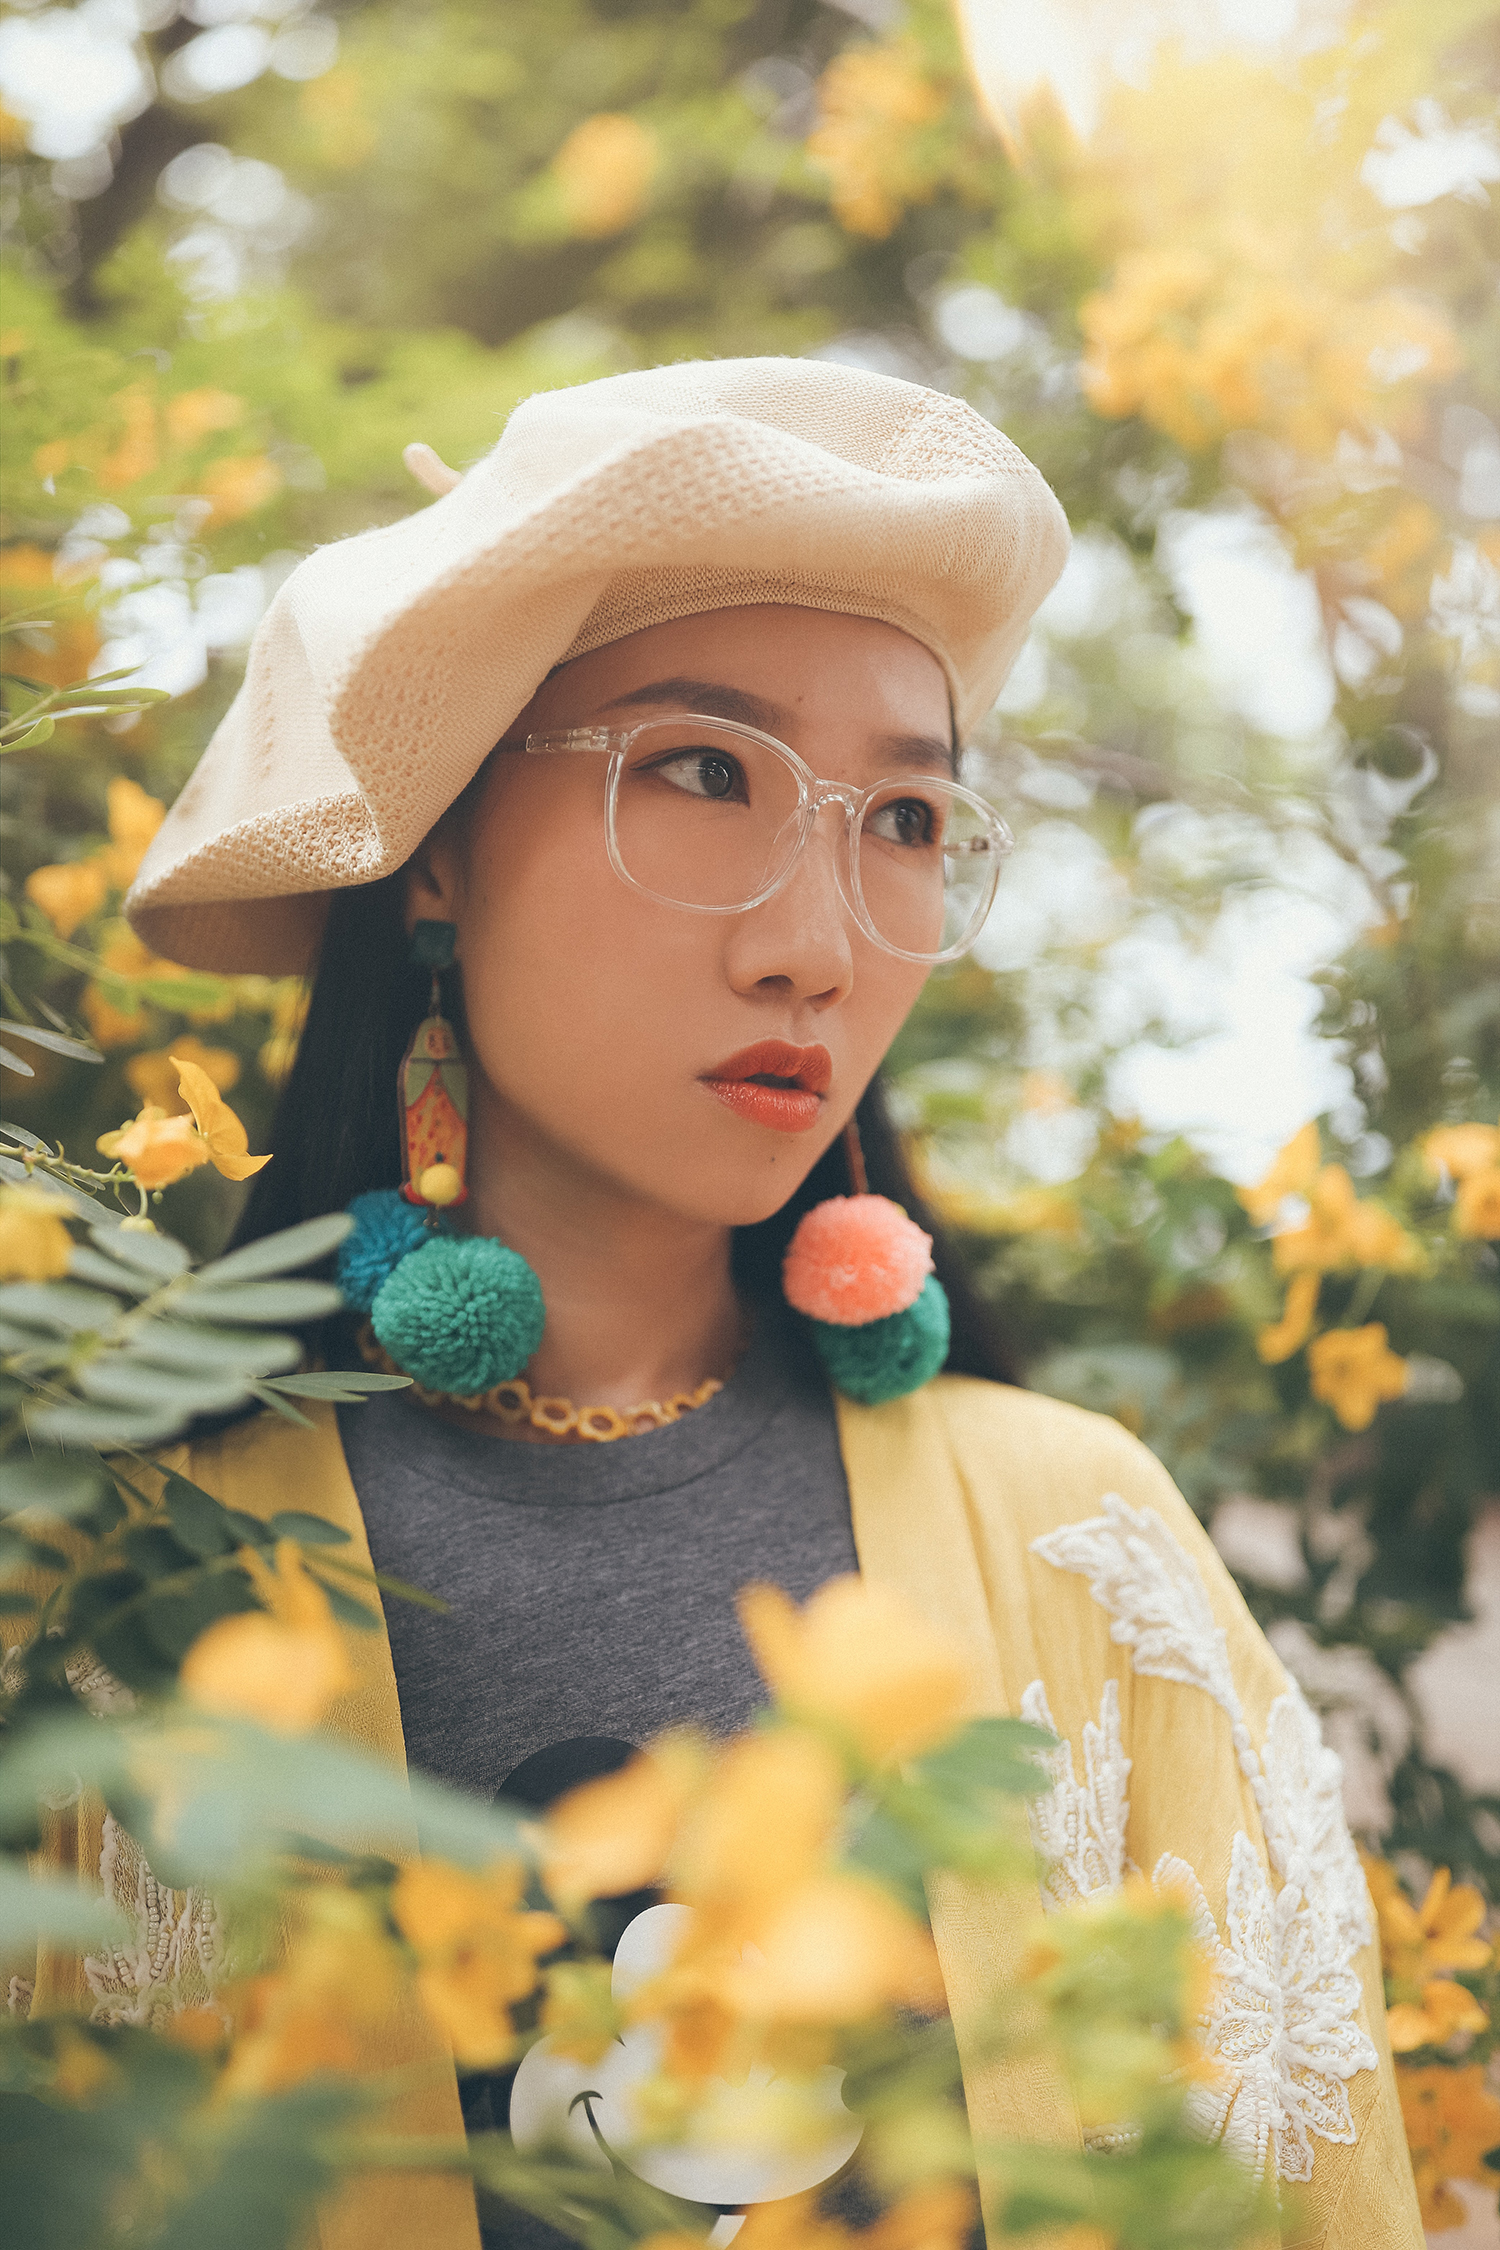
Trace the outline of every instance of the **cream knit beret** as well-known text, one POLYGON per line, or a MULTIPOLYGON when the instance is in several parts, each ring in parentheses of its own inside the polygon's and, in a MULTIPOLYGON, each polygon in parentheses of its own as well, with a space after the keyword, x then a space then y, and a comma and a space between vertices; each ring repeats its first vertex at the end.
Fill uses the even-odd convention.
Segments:
POLYGON ((999 432, 964 402, 916 385, 825 361, 752 359, 679 364, 533 396, 514 412, 495 447, 430 507, 312 553, 285 580, 256 632, 243 685, 147 853, 125 908, 138 933, 162 955, 205 970, 301 972, 315 953, 330 889, 373 881, 404 863, 556 664, 655 623, 724 606, 775 601, 885 619, 924 643, 945 666, 961 731, 987 713, 1067 552, 1064 513, 1037 469, 999 432))

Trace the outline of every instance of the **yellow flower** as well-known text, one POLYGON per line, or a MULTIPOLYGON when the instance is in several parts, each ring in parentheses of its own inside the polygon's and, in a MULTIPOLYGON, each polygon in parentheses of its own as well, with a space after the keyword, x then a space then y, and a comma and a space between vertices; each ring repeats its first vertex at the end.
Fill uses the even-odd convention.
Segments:
POLYGON ((621 233, 641 215, 658 161, 656 137, 633 116, 605 112, 585 119, 568 134, 552 161, 552 171, 560 187, 571 230, 577 236, 598 239, 621 233))
POLYGON ((682 1818, 680 1839, 671 1863, 675 1889, 693 1902, 716 1910, 738 1909, 786 1894, 819 1870, 836 1833, 843 1801, 843 1775, 833 1750, 818 1736, 797 1727, 741 1736, 718 1760, 704 1789, 682 1818))
POLYGON ((65 1223, 72 1210, 70 1202, 38 1183, 0 1186, 0 1280, 44 1281, 57 1278, 67 1272, 73 1245, 65 1223))
POLYGON ((107 789, 107 815, 110 843, 96 858, 114 888, 125 890, 133 880, 145 852, 165 816, 165 806, 129 777, 117 776, 110 779, 107 789))
POLYGON ((1421 2047, 1441 2045, 1456 2034, 1480 2032, 1488 2027, 1489 2017, 1474 1996, 1463 1986, 1448 1978, 1431 1980, 1423 1990, 1420 2003, 1397 2001, 1388 2011, 1388 2033, 1395 2053, 1407 2053, 1421 2047))
POLYGON ((400 1956, 384 1930, 377 1903, 355 1890, 328 1885, 303 1893, 291 1903, 292 1934, 283 1967, 229 1989, 225 1995, 234 2026, 233 2044, 218 2086, 221 2095, 244 2096, 271 2093, 299 2083, 321 2070, 351 2072, 361 2065, 362 2031, 378 2024, 394 2006, 400 1991, 400 1956))
POLYGON ((1500 1239, 1500 1166, 1470 1175, 1460 1181, 1455 1202, 1454 1225, 1456 1233, 1464 1239, 1500 1239))
POLYGON ((446 2034, 460 2063, 481 2067, 497 2065, 509 2055, 513 2037, 509 2006, 530 1996, 539 1981, 537 1958, 566 1942, 567 1926, 552 1914, 518 1910, 525 1876, 519 1863, 502 1863, 479 1877, 439 1861, 424 1861, 403 1871, 392 1895, 392 1916, 419 1958, 417 1985, 430 2015, 446 2034))
MULTIPOLYGON (((112 995, 113 988, 93 982, 85 989, 81 1006, 97 1044, 107 1048, 130 1044, 142 1036, 148 1024, 146 1009, 138 998, 130 1008, 122 1007, 112 995)), ((103 966, 123 977, 146 983, 162 978, 176 978, 189 974, 181 966, 153 954, 127 925, 116 924, 100 954, 103 966)))
POLYGON ((969 1702, 971 1683, 967 1668, 948 1639, 894 1592, 851 1576, 825 1583, 800 1612, 784 1593, 770 1586, 748 1587, 739 1598, 740 1619, 758 1666, 777 1699, 795 1716, 829 1723, 874 1764, 899 1761, 936 1745, 958 1730, 969 1702))
POLYGON ((1487 2180, 1483 2157, 1500 2142, 1500 2100, 1486 2090, 1482 2064, 1454 2067, 1439 2064, 1418 2068, 1398 2068, 1397 2077, 1402 2113, 1425 2226, 1442 2228, 1461 2224, 1467 2215, 1459 2199, 1446 2193, 1444 2183, 1450 2179, 1487 2180))
POLYGON ((1387 1328, 1378 1322, 1353 1330, 1331 1330, 1314 1339, 1307 1349, 1313 1397, 1331 1406, 1339 1421, 1350 1430, 1362 1430, 1371 1426, 1380 1403, 1401 1396, 1407 1381, 1407 1362, 1387 1349, 1387 1328))
POLYGON ((613 1997, 611 1965, 605 1961, 558 1962, 548 1973, 546 1995, 540 2014, 540 2024, 556 2052, 589 2064, 599 2063, 624 2026, 624 2019, 613 1997))
POLYGON ((97 912, 108 894, 108 877, 98 857, 37 867, 25 878, 24 893, 44 913, 61 939, 68 940, 80 924, 97 912))
POLYGON ((267 505, 281 491, 284 480, 280 469, 265 455, 228 456, 210 464, 199 479, 199 490, 214 503, 207 526, 215 527, 237 520, 267 505))
POLYGON ((618 1895, 654 1884, 666 1868, 685 1807, 707 1767, 706 1751, 696 1736, 683 1732, 662 1737, 619 1771, 569 1791, 547 1814, 544 1833, 544 1875, 550 1894, 569 1907, 593 1898, 618 1895))
POLYGON ((158 466, 157 419, 155 402, 147 385, 138 382, 119 392, 111 402, 118 410, 124 427, 115 447, 97 468, 98 483, 106 490, 117 489, 134 483, 152 474, 158 466))
MULTIPOLYGON (((147 1050, 130 1057, 125 1066, 126 1079, 134 1092, 169 1116, 191 1114, 180 1090, 178 1067, 173 1055, 164 1050, 147 1050)), ((220 1092, 227 1092, 237 1081, 241 1073, 240 1059, 229 1050, 207 1047, 191 1033, 174 1043, 177 1057, 202 1069, 220 1092)))
POLYGON ((1381 1266, 1401 1270, 1413 1266, 1418 1256, 1416 1245, 1391 1215, 1373 1203, 1358 1201, 1353 1184, 1344 1166, 1324 1166, 1309 1190, 1310 1213, 1304 1224, 1281 1232, 1273 1239, 1273 1261, 1278 1272, 1290 1273, 1306 1267, 1326 1272, 1353 1266, 1381 1266))
POLYGON ((1482 1895, 1472 1885, 1452 1885, 1449 1869, 1437 1869, 1419 1906, 1411 1903, 1390 1863, 1361 1854, 1366 1877, 1379 1924, 1384 1972, 1396 1985, 1400 1996, 1410 1997, 1440 1969, 1483 1969, 1491 1959, 1492 1947, 1477 1934, 1487 1911, 1482 1895))
POLYGON ((173 1184, 192 1170, 210 1161, 210 1150, 186 1115, 168 1117, 158 1108, 148 1102, 136 1118, 115 1131, 97 1137, 97 1151, 128 1169, 139 1186, 151 1191, 173 1184))
POLYGON ((1321 1278, 1315 1270, 1307 1269, 1295 1275, 1288 1287, 1281 1320, 1260 1328, 1257 1335, 1257 1349, 1262 1361, 1269 1365, 1277 1364, 1291 1357, 1306 1343, 1311 1332, 1321 1286, 1321 1278))
POLYGON ((315 1725, 333 1700, 356 1685, 343 1637, 333 1618, 325 1592, 307 1572, 294 1542, 282 1539, 275 1549, 273 1569, 250 1547, 238 1555, 267 1608, 217 1619, 191 1646, 179 1672, 182 1690, 202 1707, 227 1715, 247 1717, 279 1733, 299 1733, 315 1725))
POLYGON ((214 387, 202 387, 177 395, 166 403, 165 416, 169 437, 176 446, 194 445, 204 436, 234 427, 243 419, 246 410, 244 399, 214 387))
POLYGON ((1436 1177, 1446 1172, 1456 1180, 1462 1181, 1500 1166, 1500 1127, 1471 1122, 1435 1128, 1423 1137, 1420 1146, 1430 1172, 1436 1177))
POLYGON ((920 148, 921 131, 940 117, 947 103, 944 95, 927 78, 916 47, 902 41, 894 46, 848 48, 825 69, 818 86, 819 124, 805 145, 809 159, 830 175, 834 213, 845 230, 882 240, 894 230, 908 204, 931 200, 937 179, 920 148))
POLYGON ((1283 1148, 1262 1180, 1254 1186, 1237 1190, 1237 1196, 1255 1225, 1262 1226, 1271 1223, 1287 1196, 1307 1194, 1317 1176, 1320 1162, 1320 1140, 1317 1122, 1308 1122, 1283 1148))
POLYGON ((288 1079, 296 1059, 301 1032, 306 1019, 309 995, 305 982, 297 977, 278 980, 271 988, 272 1034, 258 1051, 257 1061, 263 1074, 273 1085, 280 1086, 288 1079))
MULTIPOLYGON (((931 2014, 943 2006, 943 1986, 931 1937, 883 1888, 858 1876, 830 1872, 803 1883, 770 1904, 746 1926, 747 1943, 726 1946, 715 1983, 719 2001, 741 2017, 760 2022, 835 2024, 860 2021, 890 2006, 910 2006, 931 2014)), ((690 1965, 694 1948, 690 1932, 685 1965, 690 1965)))
POLYGON ((180 1091, 187 1103, 215 1168, 225 1177, 239 1182, 250 1177, 270 1161, 270 1156, 249 1157, 247 1132, 237 1113, 224 1102, 211 1075, 184 1051, 170 1056, 178 1070, 180 1091))

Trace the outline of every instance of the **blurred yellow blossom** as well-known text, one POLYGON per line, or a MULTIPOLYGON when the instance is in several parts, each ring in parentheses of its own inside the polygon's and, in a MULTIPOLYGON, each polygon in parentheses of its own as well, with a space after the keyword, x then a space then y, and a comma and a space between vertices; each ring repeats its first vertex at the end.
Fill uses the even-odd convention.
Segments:
MULTIPOLYGON (((807 1881, 773 1901, 743 1926, 744 1943, 702 1948, 704 1958, 717 1953, 714 1989, 721 2003, 737 2015, 758 2022, 833 2024, 859 2021, 889 2006, 906 2006, 930 2013, 943 2008, 944 1989, 931 1936, 883 1887, 860 1876, 832 1871, 807 1881)), ((691 1932, 683 1952, 689 1965, 698 1951, 691 1932)))
POLYGON ((1389 1350, 1385 1325, 1376 1322, 1360 1328, 1331 1330, 1314 1339, 1307 1348, 1312 1396, 1331 1406, 1339 1421, 1350 1430, 1364 1430, 1373 1422, 1379 1403, 1400 1397, 1407 1383, 1407 1362, 1389 1350))
POLYGON ((619 1771, 573 1789, 548 1811, 544 1830, 544 1874, 549 1892, 565 1906, 642 1888, 659 1880, 667 1864, 683 1812, 707 1765, 707 1749, 697 1737, 685 1731, 663 1736, 619 1771))
POLYGON ((695 1903, 738 1908, 786 1893, 805 1882, 821 1865, 835 1835, 843 1804, 844 1778, 839 1761, 825 1741, 801 1728, 779 1728, 738 1738, 719 1758, 705 1787, 686 1812, 671 1868, 675 1888, 695 1903))
POLYGON ((419 1958, 418 1989, 431 2016, 449 2038, 457 2062, 481 2068, 505 2061, 513 2043, 509 2006, 530 1996, 539 1981, 537 1959, 566 1942, 567 1927, 556 1915, 520 1909, 526 1878, 519 1863, 504 1863, 479 1876, 438 1861, 423 1861, 404 1870, 392 1895, 392 1916, 419 1958))
POLYGON ((236 1181, 246 1180, 271 1160, 269 1154, 256 1157, 249 1156, 247 1131, 236 1112, 223 1100, 211 1074, 185 1052, 186 1042, 170 1059, 178 1071, 180 1091, 205 1142, 212 1163, 223 1176, 236 1181))
POLYGON ((204 1072, 221 1094, 231 1090, 241 1075, 241 1061, 231 1050, 205 1046, 195 1035, 189 1034, 174 1042, 174 1050, 145 1050, 129 1058, 125 1066, 126 1079, 134 1092, 169 1116, 190 1114, 189 1105, 180 1091, 179 1062, 190 1062, 204 1072))
POLYGON ((1435 1178, 1445 1173, 1461 1181, 1500 1166, 1500 1125, 1490 1126, 1476 1121, 1437 1127, 1422 1137, 1420 1147, 1429 1170, 1435 1178))
POLYGON ((243 399, 222 389, 209 386, 178 394, 166 403, 165 418, 169 437, 177 446, 191 446, 205 436, 235 427, 244 417, 247 408, 243 399))
POLYGON ((0 1280, 47 1281, 66 1273, 73 1247, 65 1222, 72 1211, 70 1201, 38 1182, 0 1186, 0 1280))
POLYGON ((80 924, 97 912, 109 892, 108 874, 100 858, 92 857, 80 860, 37 867, 25 878, 24 893, 44 913, 61 939, 68 940, 80 924))
POLYGON ((121 890, 129 888, 146 850, 165 816, 165 805, 127 776, 113 776, 107 786, 109 845, 97 856, 112 886, 121 890))
MULTIPOLYGON (((0 598, 13 593, 23 598, 67 592, 68 606, 50 624, 29 627, 10 651, 11 667, 44 688, 70 685, 85 678, 101 644, 94 616, 76 607, 76 587, 81 573, 58 564, 54 553, 28 542, 15 542, 0 550, 0 598)), ((38 476, 54 473, 34 463, 38 476)))
POLYGON ((296 2085, 319 2071, 354 2071, 360 2066, 363 2032, 381 2021, 396 2003, 400 1989, 400 1958, 385 1932, 377 1903, 357 1890, 322 1884, 291 1903, 292 1930, 284 1965, 225 1992, 233 2024, 233 2042, 218 2088, 221 2098, 265 2094, 296 2085))
POLYGON ((1454 1225, 1456 1233, 1463 1239, 1500 1239, 1500 1165, 1489 1170, 1472 1174, 1460 1182, 1455 1200, 1454 1225))
POLYGON ((920 54, 907 42, 894 45, 853 47, 833 58, 818 84, 819 122, 806 144, 808 158, 831 176, 833 211, 847 231, 876 239, 890 235, 908 205, 930 200, 936 186, 915 145, 916 137, 943 114, 947 98, 924 74, 920 54))
POLYGON ((1500 2142, 1500 2100, 1486 2089, 1483 2065, 1454 2067, 1438 2064, 1418 2069, 1398 2068, 1397 2079, 1402 2114, 1415 2174, 1424 2227, 1437 2231, 1463 2225, 1469 2216, 1463 2202, 1448 2191, 1445 2182, 1454 2179, 1488 2181, 1494 2178, 1484 2167, 1484 2156, 1500 2142))
POLYGON ((190 1171, 210 1161, 210 1151, 187 1114, 168 1117, 155 1104, 147 1103, 136 1118, 117 1130, 99 1136, 96 1142, 97 1151, 129 1170, 139 1187, 151 1191, 174 1184, 190 1171))
POLYGON ((659 158, 656 137, 635 117, 617 113, 602 113, 584 119, 567 136, 551 162, 573 234, 587 238, 605 238, 625 231, 642 213, 659 158))
POLYGON ((795 1716, 831 1724, 874 1764, 902 1760, 937 1744, 958 1730, 972 1691, 967 1668, 950 1641, 895 1592, 849 1575, 821 1586, 800 1611, 781 1590, 769 1586, 748 1587, 739 1597, 739 1616, 759 1668, 780 1703, 795 1716))
POLYGON ((1236 1189, 1236 1196, 1256 1226, 1267 1226, 1277 1215, 1284 1201, 1290 1196, 1306 1196, 1317 1177, 1321 1159, 1321 1146, 1318 1125, 1313 1121, 1308 1123, 1282 1148, 1266 1175, 1254 1187, 1236 1189))
MULTIPOLYGON (((146 1009, 138 998, 133 1006, 123 1006, 116 996, 117 988, 95 981, 86 986, 80 1005, 95 1039, 103 1048, 131 1044, 145 1033, 148 1021, 146 1009)), ((112 924, 99 953, 102 966, 122 977, 148 984, 157 979, 182 977, 189 973, 174 963, 155 955, 126 923, 112 924)), ((204 1020, 200 1013, 193 1020, 204 1020)))
POLYGON ((309 1000, 309 988, 301 978, 277 979, 270 987, 271 1009, 271 1035, 258 1050, 257 1061, 264 1076, 278 1088, 289 1078, 296 1058, 301 1032, 305 1023, 309 1000))
POLYGON ((322 1587, 310 1576, 293 1541, 278 1541, 270 1567, 253 1547, 241 1550, 239 1556, 266 1608, 219 1618, 193 1643, 180 1669, 180 1687, 192 1700, 217 1713, 248 1717, 277 1732, 300 1733, 315 1725, 331 1702, 355 1684, 344 1640, 322 1587))
POLYGON ((540 2014, 540 2025, 556 2052, 589 2064, 600 2061, 626 2022, 613 1996, 611 1963, 600 1960, 557 1963, 548 1973, 546 1994, 540 2014))
POLYGON ((97 480, 104 490, 115 490, 132 484, 152 474, 158 466, 157 411, 154 398, 146 383, 130 384, 110 401, 119 414, 120 430, 113 448, 97 467, 97 480))
POLYGON ((227 456, 209 464, 198 480, 198 489, 214 503, 207 524, 212 527, 235 521, 266 506, 281 491, 284 481, 281 470, 265 455, 227 456))
POLYGON ((1441 2045, 1456 2034, 1480 2032, 1488 2027, 1489 2016, 1467 1988, 1451 1979, 1434 1979, 1425 1986, 1418 2002, 1397 2001, 1388 2009, 1387 2026, 1393 2052, 1406 2053, 1427 2045, 1441 2045))
POLYGON ((1310 1207, 1306 1222, 1278 1233, 1273 1239, 1273 1261, 1278 1272, 1292 1273, 1302 1268, 1331 1271, 1354 1266, 1381 1266, 1406 1271, 1416 1264, 1420 1255, 1416 1243, 1390 1214, 1374 1203, 1359 1200, 1346 1168, 1331 1164, 1322 1169, 1306 1194, 1310 1207))
POLYGON ((1278 1364, 1294 1355, 1310 1337, 1321 1285, 1321 1277, 1315 1269, 1305 1269, 1293 1277, 1288 1286, 1282 1315, 1279 1321, 1264 1326, 1257 1332, 1256 1343, 1260 1358, 1268 1365, 1278 1364))
MULTIPOLYGON (((868 2228, 854 2231, 824 2211, 818 2191, 752 2206, 737 2239, 742 2250, 962 2250, 973 2237, 979 2213, 974 2192, 969 2183, 946 2179, 909 2190, 868 2228)), ((652 2237, 640 2250, 676 2248, 679 2237, 652 2237)))
POLYGON ((1475 1970, 1488 1966, 1493 1948, 1478 1934, 1487 1910, 1482 1894, 1470 1884, 1453 1885, 1448 1868, 1436 1869, 1420 1904, 1414 1904, 1407 1896, 1394 1869, 1386 1862, 1361 1854, 1379 1928, 1384 1972, 1398 1986, 1413 1992, 1441 1970, 1475 1970))

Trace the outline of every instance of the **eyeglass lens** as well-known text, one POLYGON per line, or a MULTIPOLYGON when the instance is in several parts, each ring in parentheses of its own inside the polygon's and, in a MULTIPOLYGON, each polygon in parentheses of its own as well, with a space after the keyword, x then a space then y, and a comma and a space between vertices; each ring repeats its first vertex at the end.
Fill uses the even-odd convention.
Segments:
MULTIPOLYGON (((639 887, 670 903, 725 911, 747 906, 766 894, 785 873, 804 829, 798 778, 788 760, 768 744, 698 721, 662 720, 636 730, 617 772, 614 799, 614 839, 621 866, 639 887)), ((882 940, 902 952, 935 957, 975 935, 993 893, 998 855, 989 823, 940 779, 920 773, 884 783, 865 808, 854 846, 856 880, 866 913, 882 940)))

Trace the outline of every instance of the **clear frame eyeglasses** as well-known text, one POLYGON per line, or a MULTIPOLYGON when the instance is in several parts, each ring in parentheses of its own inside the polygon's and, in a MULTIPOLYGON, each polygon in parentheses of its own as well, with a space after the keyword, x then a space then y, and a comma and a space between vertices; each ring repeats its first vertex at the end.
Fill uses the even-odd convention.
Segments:
POLYGON ((586 727, 527 735, 504 744, 533 756, 588 752, 609 757, 606 827, 609 859, 620 879, 647 896, 692 912, 723 914, 745 911, 769 900, 787 880, 826 806, 844 814, 834 868, 842 898, 861 928, 879 947, 906 960, 933 965, 960 957, 978 934, 993 902, 1003 859, 1014 845, 1009 829, 982 797, 952 781, 923 773, 903 774, 862 790, 822 779, 785 743, 746 725, 690 713, 650 719, 627 728, 586 727))

